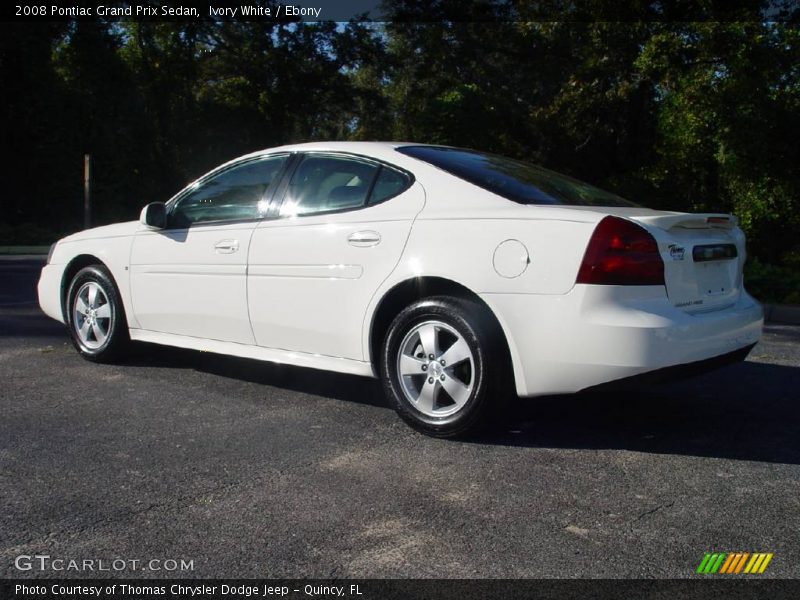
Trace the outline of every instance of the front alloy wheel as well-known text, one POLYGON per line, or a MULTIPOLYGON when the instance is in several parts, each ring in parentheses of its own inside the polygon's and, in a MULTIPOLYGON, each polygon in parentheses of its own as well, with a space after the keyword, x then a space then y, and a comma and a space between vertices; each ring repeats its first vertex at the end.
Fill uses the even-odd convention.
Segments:
POLYGON ((65 300, 65 313, 73 344, 83 357, 96 362, 110 362, 120 357, 129 342, 126 317, 116 286, 106 268, 101 265, 93 265, 81 269, 71 281, 65 300))
POLYGON ((113 309, 106 294, 96 281, 88 281, 77 291, 73 305, 73 326, 81 344, 90 350, 96 350, 103 346, 110 334, 114 317, 113 309))

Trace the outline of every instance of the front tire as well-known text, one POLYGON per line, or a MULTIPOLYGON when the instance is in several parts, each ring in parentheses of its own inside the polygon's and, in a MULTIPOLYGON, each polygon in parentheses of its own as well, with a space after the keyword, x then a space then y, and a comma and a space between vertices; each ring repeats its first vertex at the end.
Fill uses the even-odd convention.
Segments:
POLYGON ((65 310, 67 323, 73 344, 81 355, 88 360, 103 363, 116 361, 123 355, 129 344, 129 338, 124 308, 113 280, 105 267, 101 265, 91 265, 80 270, 71 281, 66 297, 65 310))
POLYGON ((498 330, 484 307, 472 301, 446 296, 437 296, 418 301, 405 309, 393 320, 384 341, 381 357, 381 376, 386 394, 400 416, 415 429, 435 437, 459 437, 477 432, 490 423, 505 399, 502 377, 505 371, 500 357, 504 356, 498 330))

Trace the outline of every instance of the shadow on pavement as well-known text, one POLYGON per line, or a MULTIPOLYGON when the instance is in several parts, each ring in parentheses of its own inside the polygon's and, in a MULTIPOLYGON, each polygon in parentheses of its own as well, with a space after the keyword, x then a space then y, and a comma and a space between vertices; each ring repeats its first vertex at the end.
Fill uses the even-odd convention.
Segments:
POLYGON ((684 455, 795 464, 800 460, 800 368, 753 362, 742 362, 702 376, 671 384, 658 385, 626 391, 581 394, 525 400, 520 401, 503 430, 488 433, 477 440, 481 443, 535 447, 587 449, 622 449, 641 452, 684 455))
MULTIPOLYGON (((588 393, 516 400, 499 427, 469 441, 474 443, 530 447, 588 449, 622 449, 642 452, 712 457, 782 463, 800 463, 800 368, 753 362, 742 362, 702 376, 680 382, 617 392, 588 393)), ((296 392, 381 407, 389 407, 379 383, 370 379, 237 358, 142 344, 129 365, 194 369, 219 376, 287 389, 296 392)))
POLYGON ((130 366, 191 369, 221 377, 281 388, 300 393, 376 406, 388 407, 388 403, 384 398, 380 383, 374 379, 267 362, 143 343, 136 343, 131 356, 124 364, 130 366))

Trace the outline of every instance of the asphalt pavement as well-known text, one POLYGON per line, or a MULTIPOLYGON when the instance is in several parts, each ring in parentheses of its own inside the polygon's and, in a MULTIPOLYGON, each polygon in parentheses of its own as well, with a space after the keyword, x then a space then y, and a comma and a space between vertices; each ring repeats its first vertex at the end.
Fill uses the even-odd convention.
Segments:
POLYGON ((205 577, 501 577, 690 578, 706 552, 769 552, 775 555, 762 577, 800 578, 800 327, 770 325, 747 361, 694 379, 622 393, 590 394, 520 401, 504 427, 471 442, 428 439, 406 427, 388 406, 376 381, 142 344, 123 365, 95 365, 79 358, 61 325, 43 316, 34 300, 40 259, 0 260, 0 577, 36 576, 205 577), (20 570, 18 557, 38 555, 64 560, 139 561, 136 566, 104 572, 20 570), (173 571, 157 566, 184 559, 193 569, 173 571))

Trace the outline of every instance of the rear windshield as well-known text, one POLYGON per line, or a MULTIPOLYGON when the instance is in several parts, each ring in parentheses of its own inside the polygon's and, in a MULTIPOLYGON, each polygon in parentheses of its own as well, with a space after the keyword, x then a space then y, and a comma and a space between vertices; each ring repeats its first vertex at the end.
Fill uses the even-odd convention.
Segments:
POLYGON ((464 149, 438 146, 407 146, 396 149, 401 153, 427 162, 449 173, 503 197, 522 204, 596 206, 639 206, 618 196, 572 178, 546 169, 501 156, 464 149))

